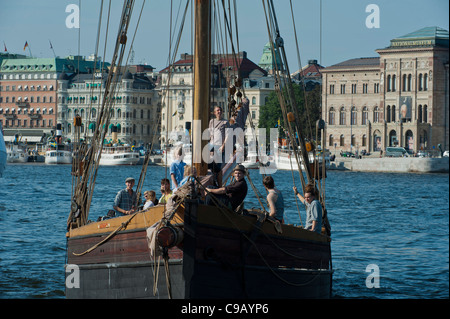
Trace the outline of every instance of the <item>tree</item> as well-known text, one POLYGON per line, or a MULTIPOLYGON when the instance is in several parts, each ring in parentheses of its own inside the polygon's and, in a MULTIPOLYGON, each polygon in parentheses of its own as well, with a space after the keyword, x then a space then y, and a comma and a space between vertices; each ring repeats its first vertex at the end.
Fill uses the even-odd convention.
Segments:
MULTIPOLYGON (((305 92, 305 91, 301 85, 293 83, 293 87, 294 97, 296 101, 299 118, 299 125, 305 138, 314 139, 315 133, 316 122, 321 116, 320 104, 321 98, 321 85, 316 85, 310 90, 305 92), (306 92, 306 106, 305 103, 305 94, 306 92)), ((260 107, 259 128, 267 128, 280 127, 279 133, 279 137, 285 138, 286 136, 284 132, 288 127, 284 120, 281 107, 279 102, 277 93, 274 91, 268 96, 267 103, 260 107), (280 120, 280 126, 278 126, 278 120, 280 120)), ((286 95, 286 90, 285 88, 282 95, 286 95)), ((269 134, 269 130, 267 130, 267 134, 269 134)))

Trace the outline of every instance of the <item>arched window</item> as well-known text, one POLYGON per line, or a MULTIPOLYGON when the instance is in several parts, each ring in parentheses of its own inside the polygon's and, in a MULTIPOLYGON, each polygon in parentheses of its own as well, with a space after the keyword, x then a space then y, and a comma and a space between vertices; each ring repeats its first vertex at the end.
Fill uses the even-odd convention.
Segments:
POLYGON ((403 92, 407 91, 407 75, 405 74, 403 74, 402 79, 402 91, 405 91, 403 92))
POLYGON ((329 146, 333 146, 334 144, 334 138, 332 134, 330 134, 329 137, 329 146))
POLYGON ((367 137, 365 133, 362 137, 361 145, 364 147, 365 146, 367 146, 367 137))
POLYGON ((423 75, 421 74, 419 74, 418 83, 418 90, 421 91, 423 90, 423 75))
POLYGON ((362 113, 362 123, 363 125, 367 125, 368 123, 368 111, 367 107, 364 107, 362 113))
POLYGON ((408 80, 407 91, 411 91, 412 77, 412 76, 410 73, 408 76, 408 80))
POLYGON ((391 75, 388 75, 387 78, 386 84, 387 92, 390 92, 391 90, 391 75))
POLYGON ((357 116, 356 107, 353 106, 351 109, 351 125, 356 125, 357 123, 357 116))
POLYGON ((422 123, 423 117, 422 109, 422 105, 419 105, 418 108, 418 117, 417 119, 418 123, 422 123))
POLYGON ((379 111, 378 106, 375 106, 373 113, 373 121, 374 123, 378 123, 379 121, 379 111))
POLYGON ((423 81, 423 90, 426 91, 428 90, 428 74, 424 74, 423 81))
POLYGON ((338 124, 342 125, 345 125, 345 108, 343 107, 341 107, 340 112, 340 123, 338 124))
POLYGON ((396 75, 393 75, 392 78, 392 92, 395 92, 396 90, 396 75))
POLYGON ((345 145, 345 141, 343 133, 340 137, 340 145, 341 147, 345 145))
POLYGON ((386 122, 389 122, 387 123, 391 122, 391 107, 389 104, 386 109, 386 122))
POLYGON ((252 97, 252 105, 255 105, 256 103, 256 97, 252 97))
POLYGON ((427 109, 427 105, 424 105, 423 108, 423 121, 424 123, 428 123, 427 119, 428 117, 427 109))
POLYGON ((391 111, 392 109, 392 117, 391 115, 392 122, 395 122, 396 120, 396 107, 397 106, 393 105, 391 111))
POLYGON ((329 110, 329 116, 328 121, 329 119, 329 125, 335 125, 335 111, 333 107, 332 106, 329 110))

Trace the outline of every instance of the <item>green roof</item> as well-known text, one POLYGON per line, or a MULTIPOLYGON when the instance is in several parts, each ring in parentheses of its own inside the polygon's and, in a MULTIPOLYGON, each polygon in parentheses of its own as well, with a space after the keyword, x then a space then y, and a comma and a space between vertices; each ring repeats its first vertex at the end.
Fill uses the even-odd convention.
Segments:
POLYGON ((424 46, 449 46, 449 33, 447 30, 434 26, 432 27, 426 27, 391 40, 391 47, 399 47, 424 46))
POLYGON ((4 73, 17 72, 51 72, 60 73, 63 71, 73 73, 78 69, 80 73, 87 73, 93 69, 94 63, 93 61, 87 61, 80 57, 57 58, 20 58, 4 59, 1 64, 0 72, 4 73))

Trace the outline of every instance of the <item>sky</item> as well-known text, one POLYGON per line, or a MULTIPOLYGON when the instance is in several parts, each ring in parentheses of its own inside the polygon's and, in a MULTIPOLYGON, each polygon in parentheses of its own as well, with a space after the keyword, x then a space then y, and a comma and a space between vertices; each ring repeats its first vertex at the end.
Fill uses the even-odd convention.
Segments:
MULTIPOLYGON (((391 39, 413 32, 425 27, 436 26, 449 30, 449 0, 274 0, 275 7, 281 34, 283 38, 291 72, 307 64, 308 60, 315 59, 322 65, 326 67, 354 58, 379 56, 375 50, 389 46, 391 39), (295 24, 300 52, 300 64, 298 58, 290 7, 291 2, 293 7, 295 24)), ((0 47, 2 53, 6 49, 11 53, 30 55, 30 50, 33 57, 49 58, 55 55, 62 57, 79 54, 87 57, 95 52, 101 0, 0 0, 0 47), (74 5, 79 9, 79 19, 75 19, 74 5), (79 28, 73 26, 79 20, 79 28), (24 50, 26 41, 30 47, 24 50)), ((179 7, 184 8, 186 0, 145 0, 142 15, 134 42, 134 64, 149 64, 159 71, 168 66, 169 50, 170 8, 172 2, 174 22, 179 7)), ((268 41, 266 22, 261 0, 236 0, 239 35, 239 50, 246 51, 249 59, 256 63, 260 60, 264 46, 268 41)), ((122 7, 122 0, 112 0, 109 30, 105 54, 106 13, 109 1, 105 0, 104 5, 98 55, 110 62, 122 7)), ((181 53, 192 53, 192 41, 190 21, 184 29, 177 55, 178 59, 181 53)), ((144 0, 136 0, 131 24, 128 31, 128 38, 130 43, 135 31, 138 18, 144 0)), ((187 20, 191 20, 191 11, 188 11, 187 20)))

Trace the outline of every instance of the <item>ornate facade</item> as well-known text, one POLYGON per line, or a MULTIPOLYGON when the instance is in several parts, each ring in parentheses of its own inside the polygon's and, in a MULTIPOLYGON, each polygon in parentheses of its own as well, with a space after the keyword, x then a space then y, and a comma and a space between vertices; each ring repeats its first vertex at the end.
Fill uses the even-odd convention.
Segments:
POLYGON ((400 146, 413 152, 437 149, 440 143, 442 150, 449 149, 449 86, 448 82, 449 46, 448 31, 435 27, 428 27, 392 40, 389 47, 376 50, 380 57, 351 59, 321 70, 323 75, 322 81, 322 116, 327 123, 327 148, 333 151, 350 151, 364 150, 373 152, 385 150, 389 146, 400 146))

